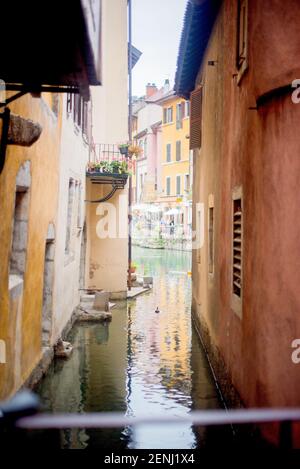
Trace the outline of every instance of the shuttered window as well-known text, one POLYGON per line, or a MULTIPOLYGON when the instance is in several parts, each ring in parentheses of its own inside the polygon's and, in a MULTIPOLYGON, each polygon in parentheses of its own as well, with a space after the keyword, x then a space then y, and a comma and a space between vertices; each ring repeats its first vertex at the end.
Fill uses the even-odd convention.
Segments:
POLYGON ((168 197, 171 193, 171 179, 172 178, 168 177, 166 179, 166 194, 168 197))
POLYGON ((182 126, 182 121, 181 108, 181 104, 177 104, 176 107, 176 129, 180 129, 182 126))
POLYGON ((244 62, 247 58, 247 24, 248 20, 247 16, 248 8, 247 4, 247 0, 239 0, 238 21, 238 36, 237 59, 237 64, 238 70, 242 66, 244 62))
POLYGON ((208 220, 208 270, 210 274, 214 274, 214 207, 209 207, 208 220))
POLYGON ((171 144, 167 144, 166 147, 166 162, 171 162, 171 144))
POLYGON ((171 123, 173 122, 173 107, 168 107, 170 108, 164 108, 164 124, 171 123))
POLYGON ((202 93, 202 87, 191 93, 191 104, 190 127, 190 149, 196 149, 201 147, 202 139, 202 97, 203 91, 202 93))
POLYGON ((181 141, 177 141, 176 144, 176 161, 180 161, 181 159, 181 141))
POLYGON ((242 198, 238 198, 233 201, 233 246, 232 265, 233 273, 232 277, 233 281, 233 292, 236 296, 241 297, 242 289, 242 256, 243 252, 242 237, 243 228, 242 207, 242 198))
POLYGON ((177 176, 176 177, 176 195, 181 195, 181 176, 179 175, 177 176))

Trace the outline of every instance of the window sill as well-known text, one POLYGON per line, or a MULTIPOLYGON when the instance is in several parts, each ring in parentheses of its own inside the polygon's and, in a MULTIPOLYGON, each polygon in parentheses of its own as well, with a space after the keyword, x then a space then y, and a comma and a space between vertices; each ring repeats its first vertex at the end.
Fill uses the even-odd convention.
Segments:
POLYGON ((22 295, 23 291, 23 279, 20 275, 14 274, 10 274, 9 277, 9 290, 10 298, 14 299, 18 298, 22 295))
POLYGON ((242 319, 242 297, 237 296, 236 294, 232 293, 231 298, 231 307, 235 314, 241 319, 242 319))
POLYGON ((238 71, 237 74, 237 86, 239 86, 243 78, 248 70, 248 61, 245 61, 238 71))

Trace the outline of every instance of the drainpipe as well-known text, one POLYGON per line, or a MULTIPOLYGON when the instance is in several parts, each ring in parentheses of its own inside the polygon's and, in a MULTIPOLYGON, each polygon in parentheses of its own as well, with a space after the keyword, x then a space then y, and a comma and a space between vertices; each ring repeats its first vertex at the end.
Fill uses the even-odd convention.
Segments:
MULTIPOLYGON (((128 91, 129 99, 129 107, 128 126, 128 130, 130 145, 132 142, 132 0, 128 0, 128 43, 129 51, 128 49, 129 59, 129 93, 128 91)), ((128 289, 131 290, 131 275, 132 253, 132 177, 130 174, 129 179, 129 183, 128 206, 128 220, 129 224, 128 229, 128 289)), ((130 156, 131 161, 132 156, 130 156)))

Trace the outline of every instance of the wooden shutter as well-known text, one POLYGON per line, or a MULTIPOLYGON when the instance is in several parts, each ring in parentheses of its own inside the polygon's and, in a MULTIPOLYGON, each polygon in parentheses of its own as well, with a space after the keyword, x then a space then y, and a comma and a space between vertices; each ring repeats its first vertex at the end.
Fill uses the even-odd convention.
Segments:
POLYGON ((181 176, 177 176, 176 179, 176 195, 181 195, 181 176))
POLYGON ((241 199, 237 199, 233 201, 233 267, 233 293, 239 297, 241 297, 242 281, 242 234, 243 230, 242 209, 242 203, 241 199))
POLYGON ((167 162, 171 162, 171 144, 167 144, 166 149, 166 160, 167 162))
POLYGON ((202 87, 191 93, 191 104, 190 127, 190 149, 196 149, 201 147, 202 139, 202 87))
POLYGON ((181 159, 181 141, 176 141, 176 161, 180 161, 181 159))

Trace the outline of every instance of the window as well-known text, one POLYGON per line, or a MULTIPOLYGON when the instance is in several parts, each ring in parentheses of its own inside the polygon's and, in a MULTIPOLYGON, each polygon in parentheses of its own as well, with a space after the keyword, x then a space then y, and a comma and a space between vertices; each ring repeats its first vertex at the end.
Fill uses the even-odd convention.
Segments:
POLYGON ((180 103, 176 105, 176 129, 181 129, 182 127, 182 103, 180 103))
POLYGON ((242 202, 240 198, 233 200, 233 238, 232 257, 233 273, 232 277, 233 281, 233 293, 239 297, 241 297, 242 279, 242 202))
POLYGON ((166 160, 167 162, 171 162, 171 144, 167 144, 166 147, 166 160))
POLYGON ((82 229, 83 225, 82 214, 82 187, 81 183, 79 183, 78 188, 78 201, 77 218, 77 228, 78 228, 82 229))
POLYGON ((82 97, 78 94, 72 93, 67 93, 67 100, 66 104, 68 117, 71 116, 73 117, 73 120, 76 125, 81 128, 82 132, 85 136, 88 136, 88 102, 84 101, 82 97))
POLYGON ((181 106, 181 115, 182 119, 184 119, 186 115, 185 102, 186 101, 182 101, 181 106))
POLYGON ((190 115, 190 101, 186 101, 185 104, 185 117, 189 117, 190 115))
POLYGON ((189 174, 185 174, 184 179, 184 188, 185 192, 189 192, 190 188, 190 176, 189 174))
POLYGON ((142 156, 147 157, 147 137, 145 137, 144 142, 144 155, 142 156))
POLYGON ((75 181, 71 178, 69 181, 68 199, 67 216, 66 240, 65 245, 65 253, 70 255, 71 239, 72 226, 73 210, 73 204, 75 192, 75 181))
POLYGON ((208 215, 208 272, 211 274, 215 273, 214 272, 214 207, 210 206, 208 210, 209 210, 208 215))
POLYGON ((171 195, 171 177, 167 177, 166 180, 166 195, 169 196, 171 195))
POLYGON ((177 176, 176 177, 176 195, 181 195, 181 176, 179 175, 177 176))
POLYGON ((241 318, 242 316, 242 290, 243 286, 242 277, 243 245, 243 212, 242 191, 242 187, 238 187, 233 190, 232 201, 232 299, 231 303, 233 311, 241 318))
POLYGON ((173 107, 168 107, 170 108, 164 108, 164 124, 171 123, 173 122, 173 107))
POLYGON ((176 161, 180 161, 181 159, 181 141, 177 141, 176 144, 176 161))
POLYGON ((196 211, 197 215, 196 220, 196 244, 197 248, 196 257, 196 262, 200 264, 201 264, 201 248, 203 247, 204 241, 204 204, 200 203, 199 202, 196 206, 196 211))
POLYGON ((31 181, 30 166, 30 162, 26 161, 20 168, 16 177, 16 183, 15 204, 12 231, 12 241, 10 261, 10 266, 9 275, 16 275, 23 279, 24 277, 26 267, 27 247, 29 216, 30 192, 31 181))
POLYGON ((238 77, 238 82, 248 67, 248 43, 247 45, 248 37, 248 0, 238 0, 238 14, 237 37, 237 68, 239 72, 238 77))
POLYGON ((191 107, 190 130, 190 150, 201 148, 202 140, 202 87, 191 93, 191 107))

